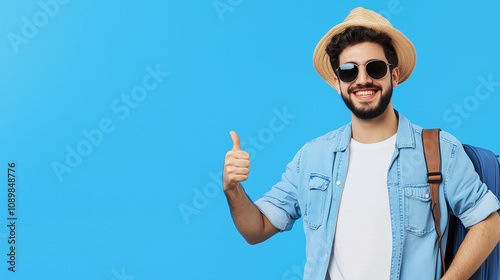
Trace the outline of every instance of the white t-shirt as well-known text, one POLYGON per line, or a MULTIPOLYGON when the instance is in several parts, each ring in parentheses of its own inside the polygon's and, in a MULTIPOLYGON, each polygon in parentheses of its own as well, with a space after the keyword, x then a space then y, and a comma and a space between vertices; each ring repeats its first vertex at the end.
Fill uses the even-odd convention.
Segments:
POLYGON ((390 138, 378 143, 368 144, 359 143, 352 138, 350 142, 348 170, 341 200, 332 252, 328 272, 331 280, 355 280, 359 279, 386 280, 390 278, 391 255, 392 249, 392 237, 387 178, 388 169, 395 149, 396 134, 390 138))

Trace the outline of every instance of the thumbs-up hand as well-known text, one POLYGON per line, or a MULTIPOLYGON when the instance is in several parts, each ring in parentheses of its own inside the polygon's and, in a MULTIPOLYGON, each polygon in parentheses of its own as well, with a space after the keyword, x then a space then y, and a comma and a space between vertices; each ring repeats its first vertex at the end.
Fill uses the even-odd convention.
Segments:
POLYGON ((233 130, 230 133, 232 139, 233 145, 232 150, 228 151, 225 158, 223 177, 223 186, 225 191, 235 189, 239 184, 239 183, 248 179, 249 170, 250 162, 250 157, 249 153, 241 150, 239 137, 233 130))

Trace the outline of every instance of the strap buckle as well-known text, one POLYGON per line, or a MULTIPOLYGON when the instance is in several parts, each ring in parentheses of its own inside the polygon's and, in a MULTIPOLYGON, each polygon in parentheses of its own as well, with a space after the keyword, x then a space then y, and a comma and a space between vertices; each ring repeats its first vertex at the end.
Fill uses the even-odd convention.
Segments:
POLYGON ((427 172, 428 183, 441 183, 442 181, 442 173, 440 172, 429 172, 428 174, 427 172))

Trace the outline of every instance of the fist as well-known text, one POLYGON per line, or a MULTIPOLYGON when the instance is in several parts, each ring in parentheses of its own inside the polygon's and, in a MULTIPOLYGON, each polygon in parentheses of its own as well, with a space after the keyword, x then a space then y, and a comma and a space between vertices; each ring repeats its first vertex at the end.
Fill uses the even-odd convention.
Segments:
POLYGON ((250 157, 249 153, 241 150, 239 137, 233 130, 230 133, 232 139, 233 145, 232 150, 228 151, 225 158, 223 177, 223 186, 225 191, 235 189, 239 184, 239 183, 248 179, 249 170, 250 162, 250 157))

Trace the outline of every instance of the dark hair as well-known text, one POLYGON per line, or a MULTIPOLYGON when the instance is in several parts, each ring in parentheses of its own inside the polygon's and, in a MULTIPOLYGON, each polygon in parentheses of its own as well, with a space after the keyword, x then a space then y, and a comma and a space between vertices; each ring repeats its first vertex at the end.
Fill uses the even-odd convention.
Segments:
POLYGON ((332 37, 332 40, 326 48, 326 52, 330 58, 330 62, 335 73, 337 76, 336 70, 339 66, 339 55, 346 47, 364 42, 373 42, 382 46, 387 60, 392 65, 391 69, 398 65, 398 58, 395 50, 392 44, 392 39, 387 34, 376 31, 372 29, 360 26, 353 26, 345 29, 345 31, 332 37))

